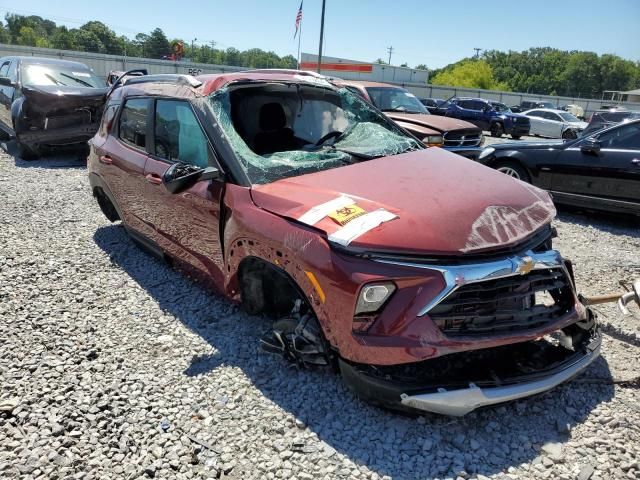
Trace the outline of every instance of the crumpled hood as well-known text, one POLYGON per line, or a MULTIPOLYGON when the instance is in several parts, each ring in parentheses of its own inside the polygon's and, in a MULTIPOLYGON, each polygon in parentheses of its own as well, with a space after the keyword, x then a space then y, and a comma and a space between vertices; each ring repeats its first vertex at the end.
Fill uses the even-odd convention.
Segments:
MULTIPOLYGON (((269 184, 252 186, 252 197, 257 206, 276 214, 299 221, 310 210, 342 196, 352 199, 357 206, 370 213, 382 209, 397 216, 355 237, 348 246, 360 249, 404 253, 449 255, 453 254, 483 252, 514 245, 525 239, 552 220, 556 212, 548 193, 472 161, 437 148, 423 150, 367 161, 347 166, 280 180, 269 184)), ((344 227, 328 216, 322 216, 312 226, 325 232, 330 237, 359 219, 351 220, 344 227)))
POLYGON ((68 86, 50 85, 44 86, 24 85, 22 89, 24 97, 28 102, 28 107, 31 112, 45 113, 56 110, 65 109, 74 109, 84 107, 95 107, 103 105, 105 101, 108 88, 94 88, 79 86, 68 86))
POLYGON ((438 133, 467 129, 475 130, 479 131, 478 127, 468 122, 451 117, 447 117, 427 114, 416 114, 397 112, 384 112, 385 115, 408 130, 413 130, 413 126, 421 127, 433 130, 438 133))

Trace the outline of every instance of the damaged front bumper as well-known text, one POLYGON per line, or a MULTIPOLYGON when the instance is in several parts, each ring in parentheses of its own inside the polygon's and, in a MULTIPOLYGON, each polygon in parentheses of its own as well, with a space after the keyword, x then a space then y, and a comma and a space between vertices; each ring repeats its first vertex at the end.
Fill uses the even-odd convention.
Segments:
POLYGON ((53 129, 21 131, 16 134, 21 143, 30 144, 63 145, 85 142, 94 136, 99 127, 99 122, 86 124, 76 126, 53 129))
POLYGON ((451 146, 446 146, 446 145, 441 148, 450 152, 455 153, 462 156, 466 158, 472 159, 474 160, 478 158, 483 149, 484 148, 479 146, 475 147, 459 146, 455 147, 451 146))
POLYGON ((591 343, 585 353, 555 373, 541 379, 497 387, 481 388, 471 382, 468 388, 451 390, 440 389, 436 392, 414 395, 404 393, 400 395, 402 405, 415 409, 452 416, 463 416, 478 408, 498 404, 523 398, 547 391, 573 378, 599 357, 600 353, 601 339, 599 335, 591 343))
POLYGON ((600 356, 601 334, 593 319, 588 331, 574 324, 560 335, 564 340, 555 344, 544 339, 490 349, 452 354, 407 366, 381 367, 358 365, 341 361, 340 368, 348 386, 360 397, 378 405, 398 410, 429 412, 452 416, 463 416, 479 408, 511 401, 542 393, 570 380, 581 372, 600 356), (484 355, 489 356, 489 360, 480 358, 484 355), (525 360, 529 357, 534 359, 529 363, 525 360))

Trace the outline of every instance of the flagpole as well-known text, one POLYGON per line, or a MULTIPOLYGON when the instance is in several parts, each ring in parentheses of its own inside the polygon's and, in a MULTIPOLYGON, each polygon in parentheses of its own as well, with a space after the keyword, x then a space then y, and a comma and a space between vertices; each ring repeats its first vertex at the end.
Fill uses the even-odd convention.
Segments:
POLYGON ((301 68, 301 59, 300 48, 301 42, 302 28, 303 18, 305 17, 302 17, 300 22, 298 38, 298 57, 297 55, 298 63, 298 70, 302 69, 301 68))
POLYGON ((317 72, 319 73, 321 72, 322 52, 323 40, 324 30, 325 8, 325 6, 326 0, 322 0, 321 26, 320 31, 319 49, 318 58, 317 72))

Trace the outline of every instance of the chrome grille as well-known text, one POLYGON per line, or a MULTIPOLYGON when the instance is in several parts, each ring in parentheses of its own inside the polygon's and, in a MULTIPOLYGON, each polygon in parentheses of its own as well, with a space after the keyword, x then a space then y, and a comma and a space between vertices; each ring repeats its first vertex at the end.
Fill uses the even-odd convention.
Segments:
POLYGON ((572 310, 574 302, 572 284, 563 268, 551 268, 532 271, 525 275, 515 275, 465 284, 456 289, 427 313, 445 335, 452 336, 482 335, 526 330, 541 327, 555 321, 572 310))
POLYGON ((447 132, 444 135, 444 147, 474 147, 480 144, 482 137, 481 131, 473 130, 455 130, 457 131, 447 132))

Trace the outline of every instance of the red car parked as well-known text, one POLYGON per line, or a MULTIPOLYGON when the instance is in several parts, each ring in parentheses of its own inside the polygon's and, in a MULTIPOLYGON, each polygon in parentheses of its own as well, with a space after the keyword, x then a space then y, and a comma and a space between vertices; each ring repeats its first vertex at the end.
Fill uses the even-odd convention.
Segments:
POLYGON ((357 95, 317 75, 303 72, 268 70, 193 77, 174 75, 134 77, 111 90, 99 132, 93 137, 89 166, 90 183, 99 205, 111 221, 121 220, 131 237, 147 249, 207 279, 221 294, 240 301, 250 313, 266 312, 275 317, 272 332, 261 340, 264 347, 303 365, 332 365, 362 398, 387 407, 462 415, 476 408, 542 392, 576 375, 599 355, 600 338, 594 317, 576 298, 571 265, 552 247, 554 208, 548 193, 457 155, 424 145, 357 95))

